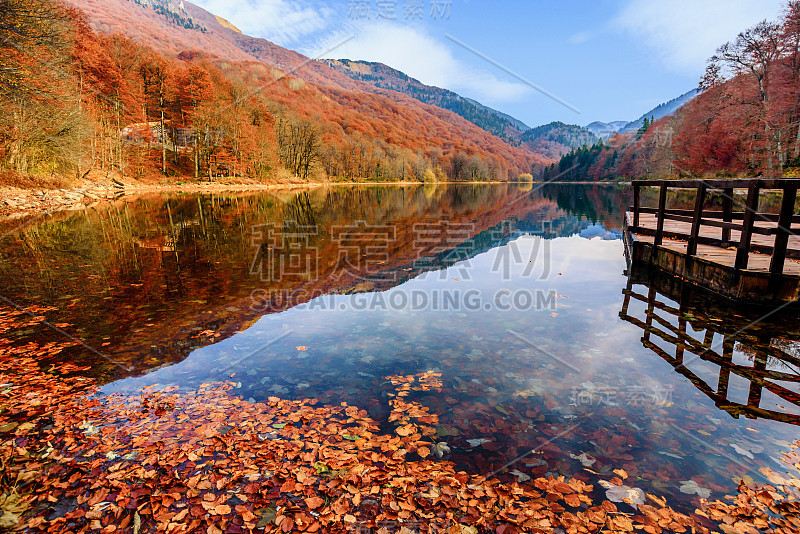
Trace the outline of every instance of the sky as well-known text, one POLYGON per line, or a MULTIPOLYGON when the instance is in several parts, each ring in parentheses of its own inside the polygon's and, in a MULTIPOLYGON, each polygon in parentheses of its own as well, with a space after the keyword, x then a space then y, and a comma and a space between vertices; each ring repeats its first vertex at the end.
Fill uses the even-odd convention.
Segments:
POLYGON ((318 0, 194 0, 199 5, 231 21, 246 34, 266 39, 314 58, 353 59, 382 62, 428 84, 446 88, 518 118, 532 127, 554 121, 583 125, 596 121, 634 120, 651 109, 696 87, 709 58, 718 46, 736 37, 737 33, 765 19, 778 20, 784 8, 781 0, 346 0, 323 2, 318 0))

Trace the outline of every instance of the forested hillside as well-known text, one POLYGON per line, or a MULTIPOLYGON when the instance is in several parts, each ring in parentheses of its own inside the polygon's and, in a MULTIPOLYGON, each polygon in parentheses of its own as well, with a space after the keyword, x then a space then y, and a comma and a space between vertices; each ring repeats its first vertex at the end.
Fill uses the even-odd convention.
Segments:
POLYGON ((468 98, 463 97, 452 91, 424 84, 402 72, 380 63, 342 59, 340 60, 325 60, 326 64, 355 80, 363 81, 380 88, 396 91, 412 97, 424 103, 434 105, 453 112, 479 127, 513 144, 519 144, 519 136, 530 128, 520 121, 468 98))
POLYGON ((509 144, 526 148, 532 153, 550 160, 556 160, 575 148, 595 143, 599 138, 592 132, 584 127, 555 122, 532 128, 517 119, 448 90, 433 86, 426 85, 402 72, 380 63, 342 59, 340 60, 327 60, 326 64, 355 80, 369 83, 376 87, 399 92, 412 97, 424 103, 431 104, 453 112, 490 133, 505 140, 509 144))
POLYGON ((514 180, 521 174, 539 171, 547 160, 523 148, 510 145, 452 113, 397 93, 356 82, 324 65, 265 41, 247 37, 196 6, 155 1, 111 0, 74 0, 87 11, 48 0, 2 0, 5 38, 0 41, 0 171, 4 184, 61 183, 77 177, 99 174, 132 180, 211 179, 229 176, 261 182, 320 180, 514 180))
POLYGON ((800 165, 800 1, 789 1, 781 19, 774 22, 766 21, 743 31, 733 40, 721 46, 709 61, 707 70, 700 84, 701 93, 671 115, 654 121, 645 120, 639 130, 614 136, 591 147, 577 149, 546 169, 543 177, 550 179, 584 179, 599 180, 619 178, 635 179, 650 176, 797 176, 800 165))
POLYGON ((575 125, 568 125, 561 122, 555 122, 530 129, 521 136, 521 141, 532 150, 554 159, 561 157, 573 149, 587 145, 591 145, 598 141, 598 137, 588 129, 575 125))

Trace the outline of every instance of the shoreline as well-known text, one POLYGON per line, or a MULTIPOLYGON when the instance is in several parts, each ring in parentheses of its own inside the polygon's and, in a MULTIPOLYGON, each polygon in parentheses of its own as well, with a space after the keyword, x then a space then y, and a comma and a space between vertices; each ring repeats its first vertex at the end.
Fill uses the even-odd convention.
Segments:
MULTIPOLYGON (((527 184, 534 186, 550 183, 545 181, 521 182, 504 182, 500 181, 480 182, 456 182, 448 181, 426 182, 322 182, 272 183, 268 184, 239 182, 200 182, 135 184, 110 181, 106 183, 85 182, 69 189, 31 189, 6 186, 0 186, 0 221, 21 218, 32 215, 65 211, 76 211, 93 208, 100 204, 124 197, 158 193, 197 193, 248 192, 286 190, 310 190, 325 187, 379 186, 384 187, 417 187, 429 185, 522 185, 527 184)), ((623 185, 624 182, 553 182, 561 184, 623 185)))

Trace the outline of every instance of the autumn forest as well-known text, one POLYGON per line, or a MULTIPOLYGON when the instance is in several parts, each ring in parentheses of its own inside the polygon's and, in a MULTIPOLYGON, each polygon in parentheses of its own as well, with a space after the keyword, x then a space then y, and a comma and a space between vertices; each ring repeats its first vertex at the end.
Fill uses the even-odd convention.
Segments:
POLYGON ((0 158, 6 182, 24 184, 33 176, 81 177, 88 173, 116 174, 137 180, 158 177, 209 179, 228 175, 260 182, 282 182, 318 180, 376 181, 509 180, 535 171, 544 159, 499 140, 473 126, 461 132, 440 117, 447 113, 427 106, 408 109, 379 95, 345 90, 339 87, 317 87, 282 71, 254 61, 231 61, 203 52, 188 50, 175 55, 162 53, 119 34, 93 32, 81 10, 48 0, 3 0, 4 29, 16 39, 3 41, 0 158))

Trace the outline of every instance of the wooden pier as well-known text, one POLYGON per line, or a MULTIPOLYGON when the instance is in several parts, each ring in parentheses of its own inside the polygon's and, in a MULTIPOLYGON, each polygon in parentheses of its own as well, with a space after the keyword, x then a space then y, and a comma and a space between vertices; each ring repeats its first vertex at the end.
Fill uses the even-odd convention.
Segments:
POLYGON ((644 264, 741 303, 800 303, 800 225, 800 215, 794 214, 800 180, 754 180, 658 180, 633 182, 634 204, 626 215, 626 255, 629 264, 644 264), (774 191, 782 196, 780 213, 759 212, 760 195, 765 191, 774 191), (671 209, 668 200, 671 189, 674 194, 694 194, 694 209, 671 209), (657 206, 642 206, 643 188, 653 188, 658 194, 657 206), (722 198, 721 209, 706 209, 707 200, 713 191, 722 198), (742 207, 736 208, 735 195, 737 191, 746 192, 746 199, 742 207))

